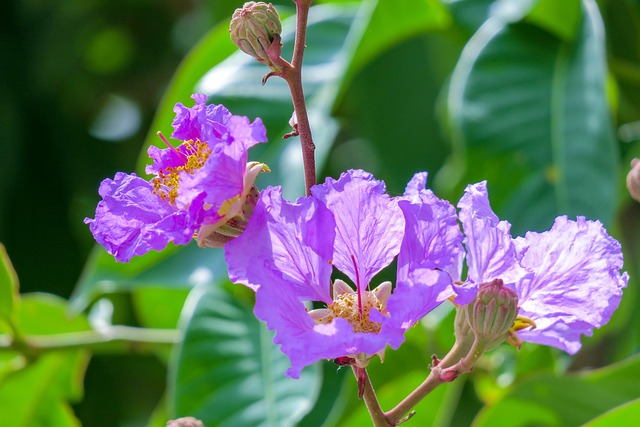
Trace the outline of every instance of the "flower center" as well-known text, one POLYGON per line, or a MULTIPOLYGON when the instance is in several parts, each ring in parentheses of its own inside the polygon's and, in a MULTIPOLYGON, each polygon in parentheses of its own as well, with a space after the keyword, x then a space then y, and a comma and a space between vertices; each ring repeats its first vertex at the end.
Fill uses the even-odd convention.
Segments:
POLYGON ((183 142, 180 147, 180 155, 186 159, 184 165, 159 170, 158 175, 150 180, 154 187, 153 193, 158 195, 162 199, 174 205, 178 192, 180 172, 184 172, 192 174, 198 169, 202 167, 211 154, 212 150, 206 143, 196 139, 195 142, 191 140, 183 142))
POLYGON ((382 313, 384 311, 384 307, 373 292, 369 291, 363 291, 361 299, 362 312, 359 311, 358 293, 343 293, 335 298, 328 308, 331 313, 323 318, 319 323, 330 323, 333 318, 344 318, 351 324, 355 332, 368 332, 379 333, 382 324, 368 320, 372 309, 375 308, 382 313))

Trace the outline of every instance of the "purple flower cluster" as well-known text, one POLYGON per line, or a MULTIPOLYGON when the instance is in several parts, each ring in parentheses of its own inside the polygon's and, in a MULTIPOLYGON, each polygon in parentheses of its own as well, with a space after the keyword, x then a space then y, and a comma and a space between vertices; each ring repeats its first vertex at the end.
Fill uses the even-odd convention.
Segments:
POLYGON ((223 246, 231 280, 249 287, 256 292, 255 315, 277 332, 274 339, 293 364, 287 374, 296 378, 304 367, 322 359, 348 359, 363 368, 375 354, 382 358, 387 345, 396 350, 403 342, 405 331, 445 300, 454 297, 457 305, 473 303, 482 284, 497 283, 517 295, 518 318, 509 333, 509 342, 519 345, 523 340, 553 346, 572 354, 580 350, 580 338, 605 324, 619 304, 628 273, 620 273, 623 263, 620 244, 608 234, 600 222, 559 217, 549 231, 511 238, 509 222, 499 220, 491 209, 485 182, 468 186, 456 209, 426 188, 427 173, 417 173, 399 197, 387 196, 384 183, 363 170, 350 170, 336 180, 330 178, 311 189, 311 194, 292 203, 283 198, 281 187, 268 187, 259 194, 253 182, 266 165, 247 162, 247 149, 266 140, 266 131, 259 118, 251 124, 247 118, 232 115, 223 105, 205 105, 205 95, 193 95, 196 105, 191 108, 176 104, 173 137, 183 142, 177 147, 148 149, 152 163, 145 171, 155 176, 149 181, 122 172, 102 182, 95 220, 86 218, 95 239, 121 262, 150 251, 163 249, 169 242, 185 244, 195 237, 201 246, 223 246), (396 282, 377 283, 374 277, 397 258, 396 282), (465 257, 467 280, 460 281, 465 257), (333 277, 340 272, 347 281, 333 277))
POLYGON ((117 173, 114 179, 106 179, 101 183, 99 192, 102 199, 97 206, 95 219, 85 219, 97 242, 119 261, 127 262, 134 256, 142 255, 153 249, 162 250, 171 240, 176 244, 188 244, 195 236, 201 246, 216 245, 215 231, 236 218, 244 216, 247 198, 256 197, 252 190, 256 176, 267 168, 261 163, 247 163, 247 150, 255 144, 266 141, 266 131, 260 119, 250 123, 246 117, 234 116, 223 105, 206 105, 206 95, 195 94, 195 107, 188 108, 180 103, 175 105, 172 137, 183 142, 176 148, 167 142, 168 148, 149 147, 148 153, 153 162, 145 171, 155 176, 149 182, 133 174, 117 173))
POLYGON ((386 345, 395 349, 403 342, 405 331, 447 298, 457 294, 456 302, 463 305, 472 302, 480 285, 498 279, 518 295, 519 315, 538 327, 517 330, 517 339, 554 346, 573 354, 580 348, 580 337, 605 324, 618 305, 629 275, 620 273, 622 257, 620 244, 608 235, 600 223, 579 218, 576 222, 560 216, 551 230, 544 233, 529 233, 523 238, 512 239, 508 222, 498 220, 490 207, 485 182, 469 186, 459 203, 459 216, 452 206, 425 189, 426 173, 415 174, 403 196, 392 198, 385 194, 385 185, 366 172, 356 170, 345 173, 336 181, 331 179, 312 188, 312 196, 291 203, 283 199, 280 188, 268 188, 262 192, 251 222, 242 235, 224 246, 231 279, 256 291, 255 315, 277 332, 274 341, 292 361, 288 376, 297 377, 303 367, 322 359, 349 357, 363 367, 374 354, 382 357, 386 345), (397 256, 396 286, 388 282, 372 286, 373 277, 397 256), (349 278, 354 288, 339 279, 330 283, 334 267, 349 278), (464 254, 469 272, 466 282, 459 282, 464 254), (464 235, 460 232, 458 220, 462 223, 464 235))

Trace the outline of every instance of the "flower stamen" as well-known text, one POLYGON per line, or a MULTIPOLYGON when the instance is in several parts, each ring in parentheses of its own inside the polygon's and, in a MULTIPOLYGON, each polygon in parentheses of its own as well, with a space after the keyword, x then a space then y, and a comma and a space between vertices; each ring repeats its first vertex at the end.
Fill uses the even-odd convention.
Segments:
POLYGON ((163 140, 179 154, 186 161, 183 165, 175 167, 169 167, 159 170, 157 176, 150 180, 154 188, 153 193, 158 195, 161 199, 167 201, 174 205, 178 194, 179 180, 181 171, 192 174, 198 169, 202 167, 209 157, 212 151, 208 144, 197 139, 195 142, 191 140, 183 142, 180 147, 188 154, 186 155, 173 147, 159 134, 163 140))
POLYGON ((329 324, 336 318, 342 318, 348 321, 352 325, 354 332, 366 332, 379 333, 382 327, 381 323, 371 321, 369 318, 372 310, 376 310, 382 314, 387 316, 386 305, 387 301, 391 293, 392 287, 391 281, 382 283, 372 291, 363 291, 360 295, 353 290, 350 286, 343 281, 338 279, 334 282, 333 291, 333 302, 325 308, 317 309, 309 311, 309 314, 317 324, 329 324), (359 308, 359 303, 362 307, 362 313, 359 308))

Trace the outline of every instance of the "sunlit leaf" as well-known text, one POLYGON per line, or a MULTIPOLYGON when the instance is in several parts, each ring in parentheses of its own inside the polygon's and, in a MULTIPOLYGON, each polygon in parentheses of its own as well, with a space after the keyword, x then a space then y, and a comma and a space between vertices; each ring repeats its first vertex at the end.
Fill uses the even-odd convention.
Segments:
POLYGON ((604 427, 615 426, 634 425, 640 418, 640 399, 636 399, 612 409, 604 414, 585 424, 583 427, 604 427))
POLYGON ((498 403, 485 407, 474 421, 474 427, 514 427, 535 425, 540 426, 557 426, 580 425, 609 410, 626 402, 640 397, 640 390, 637 386, 640 380, 640 357, 634 357, 606 368, 561 376, 550 374, 537 375, 522 381, 498 403))
POLYGON ((389 48, 421 33, 446 28, 450 23, 449 14, 440 1, 434 0, 426 0, 410 2, 404 2, 393 0, 373 0, 364 3, 350 33, 346 52, 349 57, 349 67, 344 77, 343 85, 347 84, 363 66, 389 48))
POLYGON ((490 17, 468 43, 453 74, 449 94, 449 106, 452 134, 460 150, 465 150, 468 161, 463 183, 490 178, 489 189, 494 207, 512 221, 516 234, 526 229, 547 229, 557 214, 582 215, 608 223, 613 219, 618 168, 616 161, 617 149, 613 136, 610 115, 605 94, 606 66, 602 23, 595 2, 586 0, 582 4, 581 30, 575 41, 561 40, 537 27, 522 22, 510 25, 490 17))
POLYGON ((203 421, 208 427, 219 426, 293 426, 314 406, 320 386, 321 373, 317 365, 303 370, 300 379, 296 380, 285 377, 284 373, 290 365, 288 359, 272 342, 273 335, 254 316, 251 309, 232 299, 222 288, 196 287, 185 305, 184 339, 179 347, 171 368, 169 396, 170 414, 175 417, 193 416, 203 421))
MULTIPOLYGON (((84 372, 89 359, 88 353, 80 350, 65 350, 67 351, 48 352, 33 360, 22 369, 7 374, 0 383, 0 418, 4 424, 19 427, 80 426, 75 418, 69 402, 76 402, 82 397, 84 372)), ((57 296, 43 294, 27 294, 22 299, 19 312, 19 329, 22 334, 35 335, 48 335, 87 330, 90 326, 83 316, 69 317, 66 302, 57 296)))

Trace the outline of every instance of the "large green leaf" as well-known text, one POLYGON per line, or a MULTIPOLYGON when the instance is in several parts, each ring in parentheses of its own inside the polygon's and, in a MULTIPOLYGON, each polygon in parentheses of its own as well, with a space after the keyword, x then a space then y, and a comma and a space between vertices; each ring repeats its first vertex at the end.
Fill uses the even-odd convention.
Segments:
POLYGON ((534 376, 518 384, 498 403, 485 407, 475 419, 473 427, 489 426, 493 427, 546 426, 576 426, 588 421, 610 409, 629 401, 640 397, 640 357, 637 356, 606 368, 561 376, 550 374, 545 374, 534 376))
POLYGON ((10 320, 13 316, 13 307, 18 297, 18 281, 16 273, 6 252, 4 245, 0 244, 0 320, 10 320))
POLYGON ((273 335, 254 316, 251 309, 232 298, 222 288, 196 287, 185 304, 184 339, 177 351, 171 367, 169 395, 170 412, 173 417, 192 416, 202 420, 208 427, 219 426, 290 426, 300 420, 314 405, 320 386, 320 371, 317 365, 304 369, 299 380, 288 379, 284 374, 290 362, 272 342, 273 335))
POLYGON ((583 427, 599 427, 622 426, 630 426, 636 424, 640 418, 640 399, 636 399, 632 401, 619 406, 613 409, 585 424, 583 427))
POLYGON ((349 84, 351 79, 368 63, 383 52, 400 43, 423 32, 438 30, 445 28, 450 24, 449 14, 440 1, 434 0, 424 0, 413 2, 401 2, 394 0, 368 0, 363 3, 348 39, 346 52, 349 57, 349 66, 342 83, 343 86, 349 84))
POLYGON ((452 136, 468 162, 463 183, 488 178, 494 207, 512 221, 517 232, 527 229, 547 229, 557 214, 582 215, 609 223, 614 214, 617 173, 616 149, 605 92, 606 70, 603 29, 598 10, 593 0, 583 0, 581 7, 580 30, 575 40, 560 39, 536 26, 522 22, 510 24, 493 16, 489 18, 467 44, 452 77, 449 94, 449 108, 452 136))

